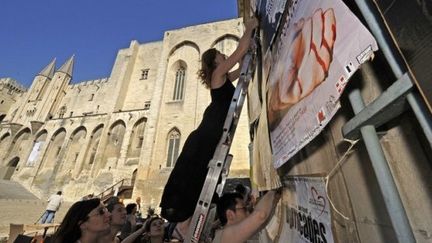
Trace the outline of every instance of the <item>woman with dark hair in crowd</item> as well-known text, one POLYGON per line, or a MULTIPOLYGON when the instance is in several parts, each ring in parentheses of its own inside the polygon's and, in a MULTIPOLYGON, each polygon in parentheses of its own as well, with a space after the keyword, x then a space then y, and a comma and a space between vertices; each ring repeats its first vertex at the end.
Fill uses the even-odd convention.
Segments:
POLYGON ((57 243, 89 243, 96 242, 105 235, 110 233, 110 214, 105 206, 101 202, 99 198, 95 198, 88 200, 80 201, 73 204, 66 214, 63 220, 51 241, 57 243))
POLYGON ((231 82, 236 80, 239 76, 241 70, 230 71, 236 64, 240 62, 249 48, 253 30, 258 26, 258 22, 256 18, 252 18, 245 23, 245 31, 239 42, 237 49, 228 57, 227 57, 214 48, 208 50, 203 53, 201 60, 202 67, 199 73, 199 77, 204 85, 210 89, 211 99, 211 103, 206 109, 203 115, 203 119, 197 129, 192 132, 186 140, 165 187, 160 205, 162 209, 161 215, 170 222, 183 222, 177 225, 182 235, 186 233, 190 218, 192 216, 208 171, 207 167, 210 160, 213 156, 218 143, 223 132, 223 127, 235 89, 231 82))
POLYGON ((164 236, 165 234, 164 221, 162 218, 155 216, 157 217, 151 217, 147 219, 144 226, 139 229, 130 235, 125 239, 121 242, 124 243, 130 243, 134 242, 147 243, 159 243, 168 242, 170 241, 165 241, 164 236))
POLYGON ((126 214, 127 216, 126 210, 124 204, 120 201, 118 197, 114 196, 110 198, 106 204, 106 206, 108 210, 111 214, 110 227, 110 233, 106 235, 99 240, 100 243, 106 243, 110 242, 115 243, 121 243, 121 239, 116 235, 120 232, 126 221, 126 214))
POLYGON ((146 222, 145 227, 145 233, 147 236, 147 241, 143 241, 141 242, 150 243, 160 243, 164 242, 164 229, 165 231, 164 225, 164 221, 162 218, 158 217, 152 217, 146 222))

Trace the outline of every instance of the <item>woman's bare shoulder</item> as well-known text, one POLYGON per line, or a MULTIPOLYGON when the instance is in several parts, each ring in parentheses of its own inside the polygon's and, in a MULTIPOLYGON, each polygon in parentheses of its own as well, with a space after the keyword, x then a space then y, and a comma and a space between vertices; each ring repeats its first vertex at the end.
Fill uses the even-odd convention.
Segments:
POLYGON ((222 87, 226 81, 226 75, 212 75, 211 84, 211 89, 216 89, 222 87))

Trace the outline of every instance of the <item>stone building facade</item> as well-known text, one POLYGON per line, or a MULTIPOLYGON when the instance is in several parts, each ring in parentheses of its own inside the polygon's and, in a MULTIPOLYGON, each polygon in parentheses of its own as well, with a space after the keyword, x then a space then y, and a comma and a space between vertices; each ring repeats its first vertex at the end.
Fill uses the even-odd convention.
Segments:
MULTIPOLYGON (((200 82, 196 74, 200 66, 200 55, 213 46, 228 55, 234 50, 243 31, 242 19, 234 19, 219 22, 203 24, 165 32, 163 40, 155 42, 141 44, 133 40, 129 47, 119 50, 110 77, 71 84, 74 61, 73 56, 56 70, 55 59, 37 75, 28 91, 16 87, 15 103, 10 103, 7 112, 2 110, 1 114, 6 114, 0 126, 0 178, 15 180, 40 197, 44 197, 58 190, 63 190, 66 200, 76 200, 90 193, 97 194, 119 181, 125 179, 133 184, 132 198, 141 197, 144 206, 158 207, 162 190, 185 140, 190 132, 198 126, 205 108, 210 102, 210 93, 200 82)), ((231 151, 234 156, 231 168, 231 177, 249 177, 249 159, 248 150, 249 136, 246 108, 240 120, 231 151)), ((2 93, 1 100, 10 99, 2 93)))
POLYGON ((7 113, 10 109, 10 108, 21 96, 21 95, 27 90, 15 80, 11 78, 0 78, 0 123, 6 117, 7 113))

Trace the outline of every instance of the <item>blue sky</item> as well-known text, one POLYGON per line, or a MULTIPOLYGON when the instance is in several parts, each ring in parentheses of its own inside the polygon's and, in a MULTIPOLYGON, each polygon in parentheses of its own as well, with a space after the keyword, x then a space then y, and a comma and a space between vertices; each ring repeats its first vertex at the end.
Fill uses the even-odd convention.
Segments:
POLYGON ((130 41, 134 39, 142 43, 161 40, 165 31, 193 25, 228 19, 237 18, 237 0, 177 0, 173 1, 161 0, 2 0, 0 4, 1 13, 0 30, 0 77, 12 77, 28 88, 34 77, 38 73, 56 56, 58 69, 71 55, 75 53, 75 63, 72 83, 100 78, 109 76, 118 50, 129 46, 130 41))

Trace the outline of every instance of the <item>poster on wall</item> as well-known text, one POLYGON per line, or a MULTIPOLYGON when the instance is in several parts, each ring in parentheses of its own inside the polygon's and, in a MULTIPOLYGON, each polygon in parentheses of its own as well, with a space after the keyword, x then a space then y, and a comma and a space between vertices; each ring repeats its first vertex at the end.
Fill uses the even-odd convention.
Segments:
POLYGON ((323 177, 293 177, 284 182, 285 185, 283 193, 282 206, 284 213, 284 220, 279 240, 279 242, 296 242, 300 243, 321 242, 325 242, 329 243, 334 242, 331 221, 331 214, 328 199, 325 188, 325 182, 323 177))
POLYGON ((251 116, 251 121, 256 121, 262 106, 265 94, 263 96, 263 86, 265 86, 268 74, 268 66, 263 66, 262 63, 264 54, 268 52, 277 34, 277 31, 285 8, 286 0, 250 0, 250 15, 255 14, 259 20, 259 29, 260 43, 257 52, 258 59, 257 63, 258 69, 255 76, 252 81, 248 94, 249 109, 251 116))
POLYGON ((267 87, 267 116, 273 156, 273 161, 275 168, 280 167, 320 133, 336 112, 340 106, 338 101, 349 79, 362 63, 370 59, 378 48, 374 38, 342 1, 338 0, 329 0, 315 1, 298 0, 287 2, 284 16, 281 21, 279 33, 272 47, 272 52, 265 56, 265 66, 270 66, 267 87))
POLYGON ((259 17, 260 22, 261 40, 261 45, 264 54, 267 51, 273 41, 280 22, 280 20, 284 11, 287 0, 261 0, 256 3, 257 5, 257 13, 259 17))
POLYGON ((34 166, 34 165, 36 161, 39 156, 39 154, 41 150, 41 148, 44 143, 44 141, 39 141, 35 142, 31 152, 27 161, 26 166, 34 166))

